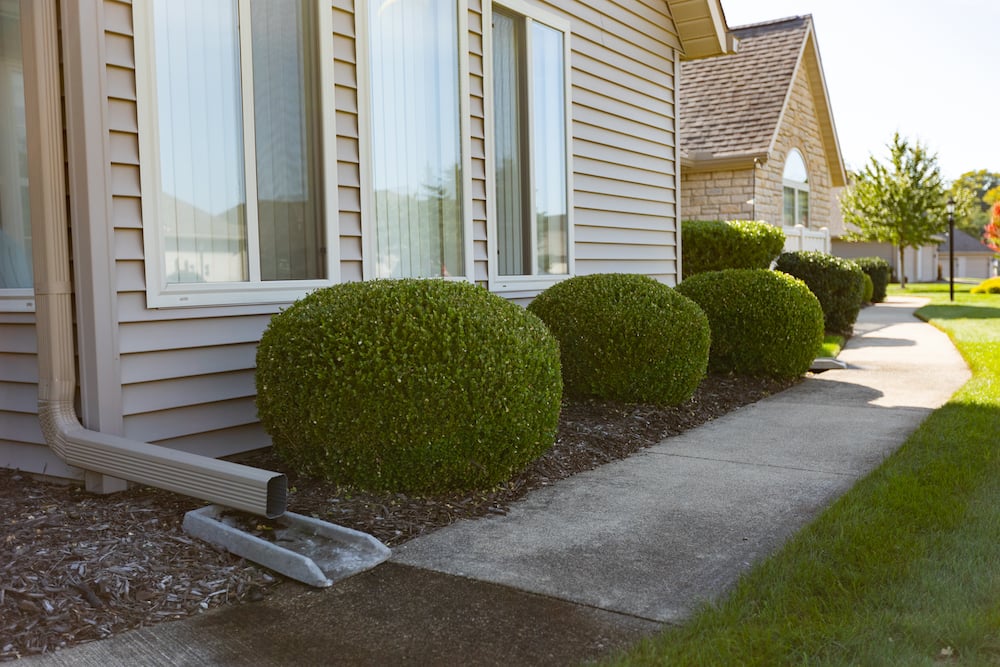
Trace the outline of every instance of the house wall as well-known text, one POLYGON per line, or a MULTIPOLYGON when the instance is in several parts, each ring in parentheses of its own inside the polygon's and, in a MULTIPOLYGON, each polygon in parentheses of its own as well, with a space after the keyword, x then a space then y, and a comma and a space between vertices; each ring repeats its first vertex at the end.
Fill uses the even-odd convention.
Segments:
MULTIPOLYGON (((978 253, 968 253, 956 252, 954 257, 955 261, 955 278, 966 278, 985 279, 996 275, 995 264, 992 254, 978 253)), ((947 252, 938 252, 939 275, 944 279, 949 279, 949 256, 947 252)))
MULTIPOLYGON (((889 263, 892 271, 893 280, 898 280, 899 273, 898 268, 899 263, 898 252, 895 247, 888 243, 860 242, 847 242, 840 240, 834 240, 832 244, 832 254, 849 259, 854 259, 862 257, 881 257, 889 263)), ((938 272, 939 254, 936 246, 924 246, 916 250, 907 247, 904 252, 904 263, 906 276, 909 281, 922 282, 932 282, 938 279, 938 272)))
POLYGON ((783 198, 783 174, 786 157, 793 148, 798 149, 804 158, 809 176, 810 228, 820 228, 831 224, 834 203, 831 177, 811 86, 821 84, 810 80, 805 67, 800 67, 796 75, 788 102, 768 161, 758 168, 757 186, 758 218, 781 225, 783 198))
POLYGON ((720 220, 753 219, 761 219, 754 206, 754 174, 752 169, 741 169, 704 172, 690 172, 683 169, 681 178, 682 215, 685 220, 720 220))
MULTIPOLYGON (((122 389, 113 400, 120 404, 122 436, 218 457, 271 444, 256 418, 254 376, 256 346, 277 305, 152 309, 147 306, 141 191, 132 5, 128 0, 95 0, 100 6, 102 67, 95 67, 95 85, 104 91, 105 163, 95 165, 86 178, 104 180, 109 202, 111 288, 116 321, 103 324, 122 389)), ((572 165, 576 257, 575 274, 623 271, 649 274, 668 284, 676 283, 676 144, 673 97, 676 32, 665 3, 612 0, 561 0, 536 4, 572 23, 572 165)), ((363 278, 361 159, 358 110, 358 59, 353 0, 331 0, 334 53, 340 280, 349 281, 363 278)), ((0 315, 0 465, 22 468, 25 461, 52 471, 57 462, 43 444, 35 413, 37 373, 31 315, 0 315)), ((485 73, 482 0, 468 0, 468 83, 471 133, 473 278, 484 286, 489 278, 487 244, 485 73)), ((519 300, 530 299, 533 293, 508 295, 519 300)))

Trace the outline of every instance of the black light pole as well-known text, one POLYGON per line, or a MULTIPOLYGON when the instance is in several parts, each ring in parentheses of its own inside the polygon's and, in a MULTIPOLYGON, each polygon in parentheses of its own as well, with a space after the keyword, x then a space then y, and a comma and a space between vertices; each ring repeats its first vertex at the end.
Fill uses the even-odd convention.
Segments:
POLYGON ((949 232, 949 270, 950 292, 950 301, 954 301, 954 275, 955 265, 954 261, 955 241, 954 220, 955 202, 953 197, 949 197, 946 206, 948 214, 949 232))

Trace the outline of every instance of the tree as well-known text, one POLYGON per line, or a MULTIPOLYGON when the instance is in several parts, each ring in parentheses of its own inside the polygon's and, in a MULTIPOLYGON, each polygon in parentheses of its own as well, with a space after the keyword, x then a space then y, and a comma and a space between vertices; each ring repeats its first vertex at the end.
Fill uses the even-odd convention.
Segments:
POLYGON ((984 228, 990 220, 990 209, 993 204, 1000 199, 1000 173, 983 169, 964 172, 951 184, 949 193, 958 203, 965 197, 971 197, 973 203, 970 207, 968 215, 956 218, 956 225, 964 231, 975 237, 981 236, 984 232, 984 228))
POLYGON ((996 201, 991 208, 991 221, 985 226, 983 234, 983 242, 995 252, 1000 253, 1000 201, 996 201))
POLYGON ((936 156, 919 142, 910 142, 896 133, 888 146, 890 155, 887 163, 879 162, 873 155, 863 170, 856 175, 853 187, 846 191, 841 203, 844 221, 857 228, 846 235, 847 240, 891 243, 899 249, 899 282, 905 287, 906 281, 903 259, 905 247, 916 248, 931 243, 947 224, 946 201, 948 196, 940 174, 936 156))

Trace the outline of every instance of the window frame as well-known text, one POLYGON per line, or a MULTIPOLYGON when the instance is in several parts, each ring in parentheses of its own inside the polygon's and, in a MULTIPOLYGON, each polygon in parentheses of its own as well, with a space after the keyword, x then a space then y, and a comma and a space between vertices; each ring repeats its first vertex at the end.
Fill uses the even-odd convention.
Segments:
MULTIPOLYGON (((318 99, 319 160, 325 254, 326 279, 266 281, 252 275, 246 281, 203 283, 166 283, 165 246, 160 219, 157 193, 160 187, 159 140, 152 0, 135 0, 133 6, 137 113, 139 146, 140 190, 147 305, 150 309, 210 306, 257 305, 291 303, 313 290, 339 282, 339 210, 336 153, 336 111, 334 94, 333 47, 333 22, 328 3, 314 0, 317 19, 314 25, 319 94, 318 99)), ((255 155, 253 127, 253 92, 245 86, 252 78, 252 54, 250 48, 250 21, 240 18, 239 29, 244 156, 255 155)), ((259 261, 259 240, 256 216, 247 215, 247 255, 251 266, 259 261)), ((256 194, 256 164, 244 165, 247 199, 256 194)), ((238 17, 250 17, 250 0, 237 0, 238 17)))
MULTIPOLYGON (((357 0, 355 4, 356 66, 358 115, 361 228, 362 236, 362 276, 364 280, 377 279, 376 268, 378 263, 375 228, 375 196, 373 178, 373 158, 371 64, 369 57, 371 45, 368 17, 370 3, 379 0, 357 0)), ((468 0, 449 0, 455 3, 457 23, 458 70, 457 75, 460 162, 462 194, 460 198, 463 259, 463 274, 444 276, 437 279, 475 282, 475 271, 472 178, 472 157, 469 46, 469 16, 468 0)))
MULTIPOLYGON (((31 287, 12 287, 0 288, 0 313, 35 313, 35 297, 34 286, 31 287)), ((21 55, 22 77, 23 82, 24 71, 30 67, 30 60, 33 56, 34 43, 30 34, 26 34, 24 27, 25 18, 22 12, 19 16, 19 26, 21 30, 21 55)), ((27 186, 30 194, 32 188, 29 175, 27 186)), ((22 99, 22 105, 26 107, 27 100, 22 99)), ((31 128, 26 128, 26 132, 30 134, 31 128)), ((29 211, 29 219, 32 212, 29 211)))
POLYGON ((808 228, 809 210, 810 203, 807 199, 807 221, 803 224, 800 219, 800 194, 805 193, 807 198, 811 199, 809 181, 808 183, 809 170, 802 152, 793 147, 788 151, 783 165, 782 186, 782 224, 785 224, 784 216, 785 204, 785 189, 788 188, 792 190, 793 217, 792 226, 801 225, 808 228), (806 173, 806 181, 799 181, 791 179, 785 177, 789 160, 793 155, 797 155, 806 173))
MULTIPOLYGON (((486 142, 486 169, 488 276, 489 290, 499 293, 540 291, 575 274, 574 182, 572 134, 572 34, 570 20, 520 0, 504 0, 496 2, 484 2, 483 14, 485 126, 486 142), (563 34, 563 64, 565 151, 567 223, 567 274, 536 274, 537 267, 532 261, 531 274, 513 276, 499 275, 498 232, 495 153, 496 141, 494 126, 495 113, 493 61, 493 8, 494 4, 525 19, 528 35, 531 22, 537 22, 563 34)), ((525 102, 527 110, 527 133, 530 141, 534 131, 534 121, 531 102, 528 98, 525 102)), ((527 69, 529 78, 525 86, 530 92, 532 71, 530 65, 527 69)), ((537 250, 537 237, 532 234, 533 256, 537 250)), ((530 62, 531 50, 529 38, 525 59, 530 62)), ((533 200, 534 178, 533 172, 530 178, 533 200)))

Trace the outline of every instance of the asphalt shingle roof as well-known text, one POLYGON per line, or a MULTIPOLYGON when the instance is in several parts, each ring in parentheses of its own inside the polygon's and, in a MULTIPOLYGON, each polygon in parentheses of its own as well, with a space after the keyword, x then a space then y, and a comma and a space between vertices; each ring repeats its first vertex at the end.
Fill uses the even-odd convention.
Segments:
POLYGON ((716 158, 745 156, 766 153, 776 132, 786 96, 792 84, 795 70, 811 21, 808 15, 734 28, 730 31, 740 40, 737 54, 684 62, 681 66, 679 101, 681 155, 697 159, 705 152, 716 158))
MULTIPOLYGON (((968 253, 976 253, 993 254, 992 250, 975 237, 959 229, 955 229, 955 252, 968 253)), ((949 241, 946 237, 946 240, 938 246, 940 252, 947 252, 949 248, 949 241)))

